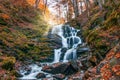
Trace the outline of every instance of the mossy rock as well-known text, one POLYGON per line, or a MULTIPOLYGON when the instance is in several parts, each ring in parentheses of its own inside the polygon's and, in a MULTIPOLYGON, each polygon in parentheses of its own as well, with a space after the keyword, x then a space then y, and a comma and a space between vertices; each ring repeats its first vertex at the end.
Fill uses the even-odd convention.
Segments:
POLYGON ((17 72, 19 71, 13 70, 11 71, 11 75, 18 77, 22 77, 23 75, 19 73, 17 72))

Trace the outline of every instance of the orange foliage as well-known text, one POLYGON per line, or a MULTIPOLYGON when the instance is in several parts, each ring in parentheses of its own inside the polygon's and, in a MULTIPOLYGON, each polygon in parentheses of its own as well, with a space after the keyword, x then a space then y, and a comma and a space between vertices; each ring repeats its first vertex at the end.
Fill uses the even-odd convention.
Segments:
POLYGON ((109 79, 112 75, 111 71, 109 70, 105 71, 102 75, 102 78, 105 80, 109 80, 109 79))
MULTIPOLYGON (((38 8, 44 10, 45 8, 45 6, 41 0, 38 7, 38 8)), ((28 1, 26 2, 32 6, 36 5, 35 4, 35 0, 26 0, 28 1)), ((47 10, 49 12, 48 8, 46 8, 46 12, 47 10)))
POLYGON ((32 6, 35 4, 35 0, 26 0, 28 3, 29 4, 32 6))
POLYGON ((110 66, 108 63, 106 64, 101 68, 101 72, 104 72, 111 67, 110 66))
POLYGON ((112 70, 115 74, 120 76, 120 65, 117 65, 113 66, 112 70))
POLYGON ((117 74, 116 75, 120 76, 120 71, 119 71, 115 73, 117 74))
POLYGON ((10 16, 7 14, 1 14, 1 17, 4 19, 10 19, 10 16))
POLYGON ((15 6, 19 6, 26 7, 28 5, 25 0, 12 0, 12 4, 17 5, 15 6))
POLYGON ((108 54, 107 55, 106 57, 108 60, 112 58, 115 53, 112 51, 108 54))
POLYGON ((115 56, 116 58, 120 58, 120 52, 118 52, 115 56))
MULTIPOLYGON (((43 0, 41 0, 38 6, 38 8, 42 10, 43 12, 45 9, 45 15, 46 19, 49 19, 50 15, 50 13, 48 7, 46 7, 42 1, 43 0)), ((36 5, 35 4, 35 0, 27 0, 27 3, 31 5, 32 6, 36 5)))

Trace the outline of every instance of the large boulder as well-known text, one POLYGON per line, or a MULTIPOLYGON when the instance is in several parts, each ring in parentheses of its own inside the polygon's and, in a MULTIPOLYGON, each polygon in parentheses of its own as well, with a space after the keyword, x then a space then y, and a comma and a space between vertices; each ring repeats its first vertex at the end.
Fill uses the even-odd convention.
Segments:
POLYGON ((36 77, 38 79, 42 78, 46 78, 46 75, 43 73, 38 73, 36 77))
POLYGON ((62 74, 69 75, 74 73, 78 71, 79 67, 77 63, 78 62, 76 62, 72 61, 74 62, 61 63, 56 63, 51 66, 44 66, 42 69, 42 71, 53 74, 57 74, 61 73, 62 74))
POLYGON ((90 51, 90 49, 86 47, 81 47, 77 49, 78 54, 79 53, 86 52, 90 51))
POLYGON ((62 47, 62 39, 59 35, 55 34, 51 34, 49 37, 50 41, 51 42, 54 47, 55 45, 55 48, 59 48, 62 47))

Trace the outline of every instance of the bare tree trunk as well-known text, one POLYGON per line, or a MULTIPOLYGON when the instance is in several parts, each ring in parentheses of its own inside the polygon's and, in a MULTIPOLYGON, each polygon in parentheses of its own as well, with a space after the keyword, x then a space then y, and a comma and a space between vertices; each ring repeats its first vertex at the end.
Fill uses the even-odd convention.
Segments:
POLYGON ((70 21, 71 20, 73 15, 72 16, 73 13, 72 6, 73 8, 71 0, 68 0, 67 9, 67 21, 70 21))
POLYGON ((89 17, 90 13, 89 8, 90 10, 90 1, 88 0, 84 0, 85 5, 88 17, 89 17))
POLYGON ((45 2, 45 6, 44 13, 45 13, 47 5, 47 0, 45 2))
POLYGON ((72 2, 73 7, 75 16, 76 19, 79 15, 78 4, 78 0, 71 0, 72 2))
POLYGON ((101 0, 98 0, 98 4, 101 10, 102 10, 102 5, 101 0))
POLYGON ((84 2, 80 1, 80 10, 82 15, 83 11, 83 7, 82 3, 84 2))
POLYGON ((38 8, 38 6, 40 2, 40 0, 36 0, 35 3, 35 8, 38 8))

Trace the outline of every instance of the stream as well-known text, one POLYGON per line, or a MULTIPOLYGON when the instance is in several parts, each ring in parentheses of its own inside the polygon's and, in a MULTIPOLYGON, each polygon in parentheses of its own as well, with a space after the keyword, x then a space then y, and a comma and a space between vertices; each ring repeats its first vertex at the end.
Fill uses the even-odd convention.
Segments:
POLYGON ((28 66, 31 68, 31 72, 30 70, 29 73, 23 69, 20 70, 20 73, 24 76, 19 79, 37 79, 36 77, 38 73, 43 73, 47 76, 45 77, 49 79, 47 80, 53 80, 52 76, 53 76, 52 74, 48 73, 42 71, 42 67, 46 65, 54 65, 52 64, 60 62, 65 63, 71 60, 76 60, 77 58, 77 49, 78 45, 82 44, 81 38, 78 36, 77 37, 77 33, 81 30, 74 29, 76 28, 71 27, 68 25, 56 25, 58 26, 54 26, 51 31, 51 35, 52 34, 58 35, 61 39, 62 47, 57 49, 54 49, 54 61, 51 63, 46 63, 48 62, 44 63, 40 63, 41 66, 36 65, 38 64, 32 64, 28 66), (61 50, 64 49, 65 49, 65 51, 61 50), (27 73, 29 74, 26 74, 27 73))

